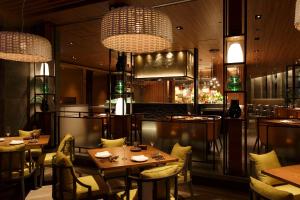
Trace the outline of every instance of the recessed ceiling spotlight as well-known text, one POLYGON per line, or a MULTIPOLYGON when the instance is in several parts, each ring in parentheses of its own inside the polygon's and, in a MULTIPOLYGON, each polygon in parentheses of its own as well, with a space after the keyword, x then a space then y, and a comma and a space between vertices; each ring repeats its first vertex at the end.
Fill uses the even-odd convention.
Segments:
POLYGON ((69 45, 73 45, 73 42, 69 42, 69 45))
POLYGON ((262 15, 255 15, 255 20, 260 20, 262 17, 262 15))
POLYGON ((176 29, 179 30, 183 30, 183 27, 181 26, 176 26, 176 29))

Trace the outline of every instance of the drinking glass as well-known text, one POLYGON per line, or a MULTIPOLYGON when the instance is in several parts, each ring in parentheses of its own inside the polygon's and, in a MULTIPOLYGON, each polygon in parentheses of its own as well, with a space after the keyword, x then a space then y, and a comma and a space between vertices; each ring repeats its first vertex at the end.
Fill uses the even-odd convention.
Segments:
POLYGON ((151 148, 152 147, 154 146, 154 142, 152 141, 150 141, 151 148))
POLYGON ((11 133, 9 132, 11 132, 10 127, 6 127, 6 136, 9 137, 11 133))
POLYGON ((125 156, 126 147, 127 145, 125 141, 123 145, 122 144, 123 152, 123 156, 122 160, 127 160, 126 156, 125 158, 126 154, 125 156))

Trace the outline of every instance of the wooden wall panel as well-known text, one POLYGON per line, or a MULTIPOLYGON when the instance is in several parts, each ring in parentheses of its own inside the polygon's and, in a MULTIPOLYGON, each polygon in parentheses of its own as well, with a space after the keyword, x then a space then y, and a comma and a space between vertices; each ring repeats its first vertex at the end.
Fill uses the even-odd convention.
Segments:
POLYGON ((106 99, 108 99, 107 92, 107 74, 105 73, 98 72, 94 72, 93 83, 93 105, 98 106, 96 105, 101 105, 105 103, 106 99))
POLYGON ((60 103, 64 97, 76 97, 76 104, 82 104, 84 103, 83 82, 83 71, 82 69, 68 68, 61 68, 61 92, 60 103))

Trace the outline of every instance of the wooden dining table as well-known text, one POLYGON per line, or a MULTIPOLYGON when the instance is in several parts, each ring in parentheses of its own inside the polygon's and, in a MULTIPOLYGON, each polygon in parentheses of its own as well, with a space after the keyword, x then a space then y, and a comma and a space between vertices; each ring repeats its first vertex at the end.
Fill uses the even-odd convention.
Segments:
POLYGON ((300 164, 296 165, 293 165, 276 168, 264 170, 263 169, 262 173, 272 177, 278 179, 282 181, 300 188, 300 164))
POLYGON ((0 146, 8 146, 12 145, 9 143, 13 140, 23 140, 26 149, 30 149, 41 148, 49 143, 50 137, 50 135, 40 135, 38 139, 36 140, 30 140, 29 138, 25 137, 15 136, 17 137, 3 137, 4 139, 4 141, 0 141, 0 146))
POLYGON ((92 149, 88 150, 89 155, 100 170, 124 169, 136 168, 137 167, 142 167, 161 164, 171 162, 175 162, 179 159, 166 153, 160 150, 155 148, 156 147, 147 146, 147 150, 142 150, 138 152, 133 152, 130 150, 134 147, 132 146, 126 146, 124 150, 123 147, 100 148, 92 149), (111 159, 105 158, 97 158, 96 155, 97 152, 105 152, 103 151, 107 151, 113 155, 111 156, 118 156, 117 160, 111 161, 111 159), (149 160, 142 162, 138 162, 130 160, 132 156, 137 156, 139 155, 143 155, 149 158, 147 159, 149 160), (156 155, 156 158, 158 154, 160 157, 160 159, 155 158, 156 155), (123 159, 125 154, 125 156, 126 160, 123 159))

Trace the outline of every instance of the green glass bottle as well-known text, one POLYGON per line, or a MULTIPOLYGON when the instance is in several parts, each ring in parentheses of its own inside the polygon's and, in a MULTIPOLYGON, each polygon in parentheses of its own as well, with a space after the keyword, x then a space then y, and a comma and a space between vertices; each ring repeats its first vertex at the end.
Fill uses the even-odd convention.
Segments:
POLYGON ((229 81, 227 85, 228 90, 233 91, 237 91, 241 90, 241 84, 240 77, 237 75, 233 75, 232 77, 231 75, 229 81))
POLYGON ((122 81, 120 80, 118 80, 115 87, 115 91, 116 93, 120 93, 120 94, 124 92, 124 85, 122 81))

